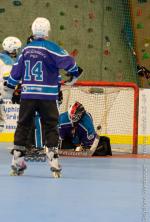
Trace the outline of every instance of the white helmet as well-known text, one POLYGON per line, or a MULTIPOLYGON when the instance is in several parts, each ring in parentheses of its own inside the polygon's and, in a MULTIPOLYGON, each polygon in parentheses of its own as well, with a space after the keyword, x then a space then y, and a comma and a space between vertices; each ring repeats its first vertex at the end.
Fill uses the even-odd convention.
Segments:
POLYGON ((51 26, 49 20, 45 18, 41 17, 37 17, 32 24, 32 32, 34 36, 39 37, 47 37, 50 30, 51 30, 51 26))
POLYGON ((22 44, 20 40, 16 37, 13 37, 9 36, 11 37, 6 37, 3 41, 2 45, 3 49, 9 52, 9 53, 13 53, 14 52, 18 49, 21 48, 22 44))

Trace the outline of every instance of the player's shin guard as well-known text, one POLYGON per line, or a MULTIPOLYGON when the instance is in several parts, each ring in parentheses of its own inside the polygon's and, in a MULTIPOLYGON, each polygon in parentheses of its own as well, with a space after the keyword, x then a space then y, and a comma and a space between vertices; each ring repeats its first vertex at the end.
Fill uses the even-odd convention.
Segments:
POLYGON ((12 171, 11 170, 10 175, 14 176, 21 175, 25 172, 24 171, 27 167, 24 159, 24 155, 23 152, 18 149, 17 150, 15 149, 14 148, 12 152, 11 152, 13 155, 11 167, 12 171))
POLYGON ((46 153, 50 167, 51 167, 51 170, 53 174, 53 176, 58 178, 59 176, 60 178, 60 174, 61 170, 62 170, 58 160, 59 159, 58 152, 58 147, 48 147, 50 148, 46 148, 46 153))

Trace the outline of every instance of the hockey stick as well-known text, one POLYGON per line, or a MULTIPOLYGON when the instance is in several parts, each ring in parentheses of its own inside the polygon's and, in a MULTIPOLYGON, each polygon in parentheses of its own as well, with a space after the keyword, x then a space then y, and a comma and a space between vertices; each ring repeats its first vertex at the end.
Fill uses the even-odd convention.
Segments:
POLYGON ((98 144, 100 140, 100 138, 101 126, 99 126, 101 125, 97 126, 96 134, 97 134, 92 145, 90 149, 82 151, 76 151, 62 150, 63 149, 59 150, 58 149, 58 154, 61 156, 78 157, 92 157, 97 148, 98 144))

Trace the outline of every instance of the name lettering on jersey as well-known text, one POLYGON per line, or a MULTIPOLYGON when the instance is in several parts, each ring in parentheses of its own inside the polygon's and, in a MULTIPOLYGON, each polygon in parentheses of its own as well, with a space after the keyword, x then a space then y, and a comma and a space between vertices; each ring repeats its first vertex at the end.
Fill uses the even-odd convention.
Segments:
POLYGON ((34 49, 29 49, 28 47, 28 49, 29 50, 24 52, 24 56, 30 55, 31 56, 33 55, 31 54, 39 55, 45 58, 46 58, 46 54, 38 50, 34 49))

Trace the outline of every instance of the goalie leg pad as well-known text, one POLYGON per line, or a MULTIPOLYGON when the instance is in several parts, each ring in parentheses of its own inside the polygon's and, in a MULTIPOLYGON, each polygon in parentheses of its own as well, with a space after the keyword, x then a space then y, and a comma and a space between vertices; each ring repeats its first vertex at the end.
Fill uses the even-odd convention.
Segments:
POLYGON ((105 136, 101 136, 100 139, 98 146, 93 155, 94 156, 104 156, 108 155, 112 156, 111 146, 110 144, 110 140, 109 138, 105 136))

